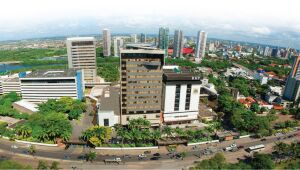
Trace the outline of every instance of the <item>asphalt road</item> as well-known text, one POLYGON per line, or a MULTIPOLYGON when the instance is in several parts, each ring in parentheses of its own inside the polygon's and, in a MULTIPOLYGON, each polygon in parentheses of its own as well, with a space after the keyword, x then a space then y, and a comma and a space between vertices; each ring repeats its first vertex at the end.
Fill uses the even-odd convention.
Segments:
MULTIPOLYGON (((254 145, 263 144, 267 145, 278 141, 294 140, 299 140, 300 136, 287 138, 296 132, 293 132, 288 134, 280 136, 280 140, 278 138, 278 136, 267 137, 266 140, 261 141, 260 139, 253 139, 249 138, 245 139, 239 139, 232 141, 228 141, 219 143, 211 144, 198 145, 197 147, 187 147, 186 155, 185 159, 190 157, 199 158, 205 156, 209 156, 204 154, 204 150, 208 148, 214 152, 210 153, 220 152, 226 147, 235 142, 239 146, 243 145, 244 149, 254 145)), ((33 156, 55 159, 65 160, 80 161, 85 160, 84 155, 90 151, 95 149, 89 148, 82 147, 81 153, 75 152, 71 149, 66 150, 59 148, 48 148, 45 150, 37 147, 36 152, 33 156)), ((6 151, 16 154, 30 155, 28 151, 28 145, 18 143, 2 139, 0 141, 0 149, 6 151), (18 147, 11 147, 16 146, 18 147)), ((156 161, 154 160, 150 159, 154 157, 151 153, 147 155, 147 157, 140 160, 137 155, 129 155, 125 157, 124 156, 110 155, 104 155, 98 154, 97 157, 96 162, 102 162, 106 159, 120 157, 124 162, 151 161, 156 161)), ((175 157, 171 158, 173 154, 162 154, 161 152, 159 160, 167 160, 176 159, 175 157)), ((99 149, 97 152, 99 153, 99 149)), ((182 158, 177 158, 180 159, 182 158)))

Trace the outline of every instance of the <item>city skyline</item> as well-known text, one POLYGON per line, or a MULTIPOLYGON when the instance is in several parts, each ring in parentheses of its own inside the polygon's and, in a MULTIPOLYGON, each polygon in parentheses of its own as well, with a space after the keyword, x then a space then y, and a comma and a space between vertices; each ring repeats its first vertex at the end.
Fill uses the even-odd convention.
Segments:
POLYGON ((284 2, 284 4, 295 4, 285 8, 281 5, 284 1, 278 0, 272 2, 272 6, 268 7, 269 2, 263 1, 240 2, 236 0, 230 0, 223 2, 218 0, 193 2, 189 0, 184 3, 174 3, 174 8, 166 10, 164 10, 170 2, 159 2, 155 0, 147 5, 147 8, 142 8, 142 4, 135 0, 131 0, 127 3, 115 0, 111 1, 97 2, 92 0, 88 0, 83 2, 75 1, 71 3, 67 0, 58 3, 46 0, 42 3, 35 0, 30 0, 18 2, 14 1, 6 1, 2 3, 3 9, 0 13, 0 33, 0 41, 7 40, 15 40, 32 38, 93 34, 99 34, 99 29, 109 28, 113 34, 126 33, 130 34, 142 32, 148 34, 152 34, 156 33, 157 29, 162 26, 170 28, 170 32, 174 32, 175 29, 180 29, 184 31, 186 35, 196 35, 198 30, 206 30, 209 34, 209 38, 214 38, 227 39, 237 41, 247 41, 251 42, 297 48, 300 46, 300 20, 297 16, 296 10, 297 2, 290 0, 284 2), (98 4, 105 7, 98 11, 98 4), (19 11, 18 13, 13 13, 11 9, 19 11), (83 11, 78 14, 78 10, 83 11), (22 16, 18 15, 22 12, 22 16), (16 3, 20 5, 15 6, 16 3))

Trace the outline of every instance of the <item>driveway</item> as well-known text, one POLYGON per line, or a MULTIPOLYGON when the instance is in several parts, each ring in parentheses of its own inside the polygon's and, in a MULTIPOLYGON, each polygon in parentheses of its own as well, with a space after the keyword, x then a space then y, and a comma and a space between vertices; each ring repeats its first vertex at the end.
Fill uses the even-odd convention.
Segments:
POLYGON ((79 141, 79 137, 81 136, 83 131, 84 131, 90 127, 94 125, 92 124, 93 118, 93 116, 89 116, 89 114, 92 110, 92 108, 91 104, 90 99, 86 99, 87 108, 86 110, 80 118, 79 120, 72 120, 71 123, 73 130, 72 129, 72 134, 70 140, 71 141, 79 141))

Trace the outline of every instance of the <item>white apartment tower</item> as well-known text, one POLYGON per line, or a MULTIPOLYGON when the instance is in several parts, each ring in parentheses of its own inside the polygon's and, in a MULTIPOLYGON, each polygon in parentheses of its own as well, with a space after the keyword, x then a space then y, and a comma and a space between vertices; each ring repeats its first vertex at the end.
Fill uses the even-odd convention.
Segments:
POLYGON ((137 34, 132 34, 131 37, 131 43, 137 43, 137 34))
POLYGON ((199 31, 198 34, 197 38, 197 42, 195 54, 195 58, 196 62, 201 62, 201 61, 205 55, 206 42, 207 38, 207 33, 203 31, 199 31))
POLYGON ((124 42, 123 44, 123 39, 120 37, 116 37, 114 40, 114 56, 116 57, 120 57, 120 50, 123 46, 124 42))
POLYGON ((68 63, 68 67, 83 71, 84 82, 87 83, 92 83, 96 81, 96 39, 93 37, 74 37, 72 38, 68 38, 66 44, 67 42, 68 63))
POLYGON ((103 56, 107 57, 110 56, 111 56, 111 37, 110 30, 108 29, 103 29, 103 35, 102 33, 103 39, 103 56))

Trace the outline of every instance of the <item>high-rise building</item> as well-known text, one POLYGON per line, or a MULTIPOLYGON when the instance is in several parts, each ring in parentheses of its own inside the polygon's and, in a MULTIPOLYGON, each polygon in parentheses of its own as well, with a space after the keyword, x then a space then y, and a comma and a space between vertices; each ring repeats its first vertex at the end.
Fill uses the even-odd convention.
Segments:
POLYGON ((137 35, 136 34, 132 34, 131 37, 131 43, 137 43, 137 35))
POLYGON ((146 35, 143 33, 141 33, 140 36, 140 43, 146 43, 146 35))
POLYGON ((22 99, 25 99, 30 102, 35 103, 40 103, 45 102, 50 99, 58 99, 62 97, 70 97, 74 99, 78 99, 80 100, 84 97, 83 94, 84 88, 82 84, 82 70, 69 69, 67 70, 50 70, 36 71, 26 74, 24 71, 19 74, 20 79, 22 99))
POLYGON ((197 122, 199 113, 199 105, 200 89, 201 85, 200 76, 193 73, 189 70, 186 70, 178 68, 168 69, 164 70, 163 79, 163 96, 162 94, 163 101, 162 103, 164 124, 170 125, 175 124, 181 124, 197 122))
POLYGON ((298 57, 295 57, 294 56, 292 69, 286 83, 284 92, 283 97, 285 99, 291 101, 297 101, 300 97, 300 56, 296 56, 298 57))
POLYGON ((201 61, 205 55, 206 42, 207 38, 207 33, 203 31, 200 31, 198 32, 197 41, 195 55, 195 59, 197 62, 201 62, 201 61))
POLYGON ((120 57, 120 50, 123 46, 123 39, 120 37, 116 37, 114 40, 114 56, 116 57, 120 57))
POLYGON ((110 56, 111 56, 111 37, 110 30, 108 29, 103 29, 103 35, 102 33, 103 41, 103 56, 107 57, 110 56))
POLYGON ((141 117, 146 119, 150 121, 152 125, 159 125, 161 122, 161 105, 162 83, 162 68, 164 64, 164 50, 141 50, 143 49, 135 50, 129 49, 121 50, 121 92, 121 124, 128 124, 129 120, 141 117))
POLYGON ((270 49, 267 45, 267 47, 265 47, 263 55, 265 56, 269 56, 269 53, 270 49))
POLYGON ((215 52, 216 50, 215 43, 211 42, 210 44, 209 42, 209 46, 208 50, 211 52, 215 52))
POLYGON ((167 52, 169 44, 169 28, 166 28, 162 27, 160 28, 159 29, 158 44, 158 48, 166 50, 164 51, 167 52))
POLYGON ((174 36, 173 49, 173 58, 181 58, 182 56, 182 51, 184 44, 183 39, 184 39, 182 30, 175 30, 174 36))
POLYGON ((277 48, 273 48, 271 51, 271 56, 274 57, 278 57, 278 55, 279 49, 277 48))
POLYGON ((80 68, 83 72, 83 75, 85 83, 92 83, 96 81, 96 39, 93 37, 74 37, 72 38, 67 38, 66 45, 67 43, 68 62, 68 66, 69 68, 73 68, 79 70, 80 68))

